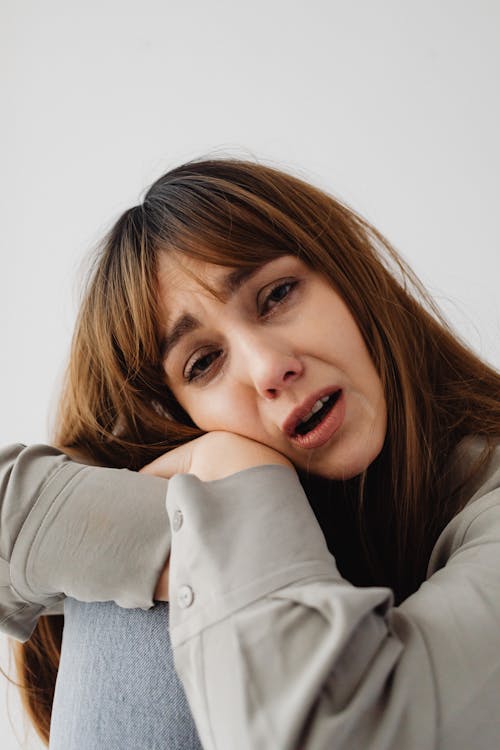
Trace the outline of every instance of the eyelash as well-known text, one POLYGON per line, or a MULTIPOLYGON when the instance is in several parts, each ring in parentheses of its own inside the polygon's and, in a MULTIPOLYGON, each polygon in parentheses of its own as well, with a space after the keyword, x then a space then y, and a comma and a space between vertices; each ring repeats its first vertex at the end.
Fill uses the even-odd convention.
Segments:
MULTIPOLYGON (((264 306, 271 300, 272 296, 276 291, 289 286, 289 289, 285 296, 278 300, 275 300, 275 304, 267 314, 268 315, 272 314, 275 309, 287 302, 290 295, 299 282, 297 281, 285 281, 277 284, 271 289, 264 302, 264 306)), ((185 375, 185 380, 190 383, 195 380, 202 380, 209 372, 210 364, 215 360, 211 360, 207 368, 197 375, 194 374, 195 368, 205 359, 220 353, 220 350, 215 350, 200 357, 193 362, 188 369, 185 375)))

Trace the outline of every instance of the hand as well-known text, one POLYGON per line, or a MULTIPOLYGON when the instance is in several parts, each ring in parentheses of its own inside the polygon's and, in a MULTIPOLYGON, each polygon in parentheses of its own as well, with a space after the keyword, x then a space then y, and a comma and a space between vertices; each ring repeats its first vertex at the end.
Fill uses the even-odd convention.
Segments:
POLYGON ((216 431, 208 433, 164 454, 142 468, 139 473, 151 474, 169 479, 175 474, 193 474, 203 481, 210 481, 220 479, 242 470, 256 466, 271 464, 283 465, 294 468, 292 463, 283 455, 270 447, 248 438, 225 431, 216 431))

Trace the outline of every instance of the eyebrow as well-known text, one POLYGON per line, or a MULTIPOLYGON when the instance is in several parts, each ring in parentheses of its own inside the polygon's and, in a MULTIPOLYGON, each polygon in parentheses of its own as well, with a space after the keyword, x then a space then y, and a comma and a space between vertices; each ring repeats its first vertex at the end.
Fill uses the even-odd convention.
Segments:
MULTIPOLYGON (((188 313, 184 313, 175 322, 169 331, 161 338, 160 345, 161 358, 164 360, 181 340, 184 337, 195 330, 201 327, 201 322, 195 317, 188 313)), ((243 285, 258 273, 269 261, 267 260, 258 265, 251 267, 243 267, 234 269, 224 277, 220 286, 216 291, 217 295, 222 297, 225 301, 229 301, 243 285)))

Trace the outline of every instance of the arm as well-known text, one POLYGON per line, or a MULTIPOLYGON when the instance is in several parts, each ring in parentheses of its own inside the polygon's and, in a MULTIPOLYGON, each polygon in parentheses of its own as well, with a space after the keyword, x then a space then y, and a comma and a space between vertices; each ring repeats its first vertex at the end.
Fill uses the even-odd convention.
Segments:
POLYGON ((369 750, 489 749, 496 746, 500 729, 497 704, 500 686, 500 491, 492 488, 458 515, 443 533, 434 552, 441 565, 417 593, 395 609, 389 589, 354 587, 341 577, 294 471, 283 466, 260 466, 214 481, 204 482, 191 474, 174 476, 169 483, 166 505, 173 529, 170 568, 170 629, 176 667, 183 684, 205 750, 315 750, 363 748, 369 750))
POLYGON ((23 446, 18 444, 5 447, 0 452, 0 630, 21 641, 27 641, 35 627, 38 617, 57 605, 66 595, 82 601, 114 601, 122 607, 147 609, 153 606, 153 594, 170 548, 170 533, 165 506, 167 480, 126 470, 90 466, 71 460, 61 451, 46 445, 23 446))

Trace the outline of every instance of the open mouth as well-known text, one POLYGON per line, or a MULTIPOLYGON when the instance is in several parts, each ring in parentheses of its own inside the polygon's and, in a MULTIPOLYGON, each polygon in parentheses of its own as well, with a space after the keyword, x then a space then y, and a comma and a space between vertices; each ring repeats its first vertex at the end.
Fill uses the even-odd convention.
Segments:
POLYGON ((315 429, 333 408, 341 395, 341 390, 339 390, 323 399, 320 399, 312 408, 313 413, 303 420, 299 422, 294 431, 293 436, 303 436, 315 429), (323 402, 321 406, 319 406, 319 401, 323 402))

